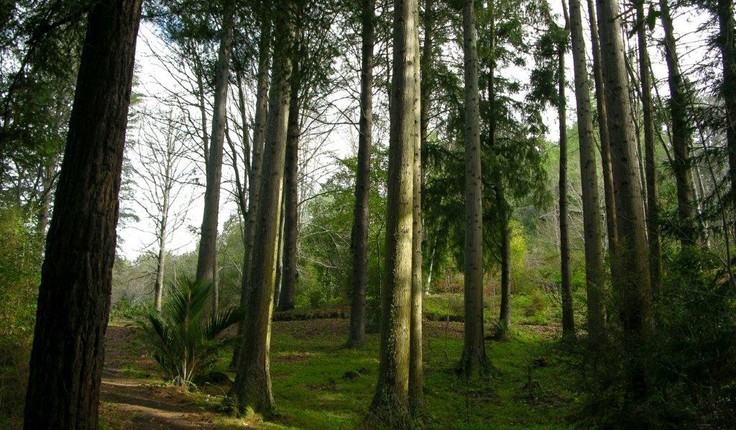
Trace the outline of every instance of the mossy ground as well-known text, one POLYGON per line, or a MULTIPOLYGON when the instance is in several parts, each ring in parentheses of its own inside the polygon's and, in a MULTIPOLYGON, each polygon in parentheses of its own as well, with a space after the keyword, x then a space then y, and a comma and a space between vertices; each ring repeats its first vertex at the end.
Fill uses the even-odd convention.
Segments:
MULTIPOLYGON (((425 402, 420 426, 430 429, 569 429, 568 418, 576 407, 580 394, 576 391, 578 371, 573 358, 559 342, 559 332, 552 326, 519 325, 512 328, 510 340, 502 342, 487 340, 486 348, 494 371, 492 377, 482 381, 468 381, 457 377, 454 370, 462 350, 462 323, 445 321, 426 321, 425 326, 425 402)), ((286 321, 274 323, 271 353, 271 371, 277 414, 266 421, 250 418, 248 428, 269 429, 353 429, 365 418, 377 381, 379 334, 369 334, 365 348, 353 350, 344 347, 348 324, 347 319, 317 319, 305 321, 286 321)), ((218 406, 226 391, 222 388, 203 388, 199 393, 182 393, 173 387, 159 386, 154 392, 160 399, 168 389, 179 397, 178 405, 186 404, 191 411, 190 420, 201 428, 243 428, 244 421, 218 412, 218 406)), ((103 422, 109 430, 128 428, 120 423, 115 400, 103 398, 103 422)), ((129 379, 151 374, 151 367, 139 362, 136 368, 129 363, 124 375, 129 379)), ((223 349, 217 370, 225 371, 231 352, 223 349)), ((161 382, 156 372, 140 382, 149 384, 161 382)), ((131 351, 128 345, 128 352, 138 356, 143 351, 131 351)), ((130 414, 122 416, 130 421, 130 414)))

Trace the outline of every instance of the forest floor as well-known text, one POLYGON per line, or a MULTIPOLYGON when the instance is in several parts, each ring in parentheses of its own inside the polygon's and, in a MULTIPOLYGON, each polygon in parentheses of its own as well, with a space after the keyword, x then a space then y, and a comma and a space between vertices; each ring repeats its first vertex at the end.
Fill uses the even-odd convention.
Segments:
MULTIPOLYGON (((266 422, 256 419, 247 421, 226 416, 219 408, 231 382, 224 380, 220 385, 202 384, 195 391, 178 388, 163 381, 161 372, 140 341, 137 327, 112 323, 108 330, 105 370, 103 376, 101 407, 101 428, 105 430, 160 429, 351 429, 358 425, 367 412, 377 380, 379 335, 370 334, 365 349, 351 350, 344 347, 348 324, 347 319, 316 319, 304 321, 282 321, 274 323, 271 353, 271 370, 277 414, 266 422)), ((571 354, 558 340, 560 336, 557 326, 517 325, 508 341, 487 340, 486 347, 494 371, 489 380, 471 382, 458 378, 453 369, 462 352, 462 323, 446 321, 425 321, 425 410, 421 426, 433 429, 562 429, 570 427, 569 418, 580 402, 578 384, 579 355, 571 354)), ((231 374, 226 369, 231 351, 222 351, 216 370, 231 374)))

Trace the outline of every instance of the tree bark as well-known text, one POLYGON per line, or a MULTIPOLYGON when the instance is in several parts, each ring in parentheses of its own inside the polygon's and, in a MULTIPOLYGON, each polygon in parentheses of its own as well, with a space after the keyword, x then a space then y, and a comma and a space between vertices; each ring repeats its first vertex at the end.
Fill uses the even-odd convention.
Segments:
POLYGON ((600 214, 600 201, 596 163, 595 146, 593 138, 592 111, 590 103, 590 88, 586 63, 586 50, 583 32, 583 23, 580 0, 570 0, 570 23, 575 84, 576 105, 580 146, 579 151, 582 189, 584 242, 585 252, 588 340, 593 349, 606 342, 605 307, 605 288, 602 235, 602 222, 600 214))
POLYGON ((626 405, 633 420, 639 412, 636 407, 648 394, 647 378, 643 358, 644 348, 654 334, 654 324, 650 285, 648 245, 646 235, 646 222, 637 171, 636 141, 630 124, 631 110, 629 95, 629 86, 626 74, 618 4, 616 0, 597 0, 598 19, 603 57, 603 65, 606 71, 606 98, 609 124, 616 195, 616 213, 618 224, 619 243, 614 255, 612 284, 621 299, 620 315, 622 319, 624 348, 626 356, 625 367, 627 372, 626 405))
POLYGON ((292 60, 292 76, 286 149, 284 188, 284 217, 282 267, 281 287, 278 304, 278 309, 284 311, 294 309, 296 302, 296 291, 298 275, 297 261, 298 257, 298 234, 299 230, 298 207, 298 163, 300 131, 299 104, 300 78, 299 71, 299 49, 296 48, 292 60))
POLYGON ((464 4, 463 23, 465 102, 465 216, 464 301, 465 312, 463 353, 459 365, 462 374, 468 378, 485 377, 488 373, 489 362, 485 351, 483 317, 483 225, 481 152, 479 122, 479 96, 477 38, 475 23, 475 11, 474 0, 466 0, 464 4))
POLYGON ((373 144, 372 134, 373 122, 373 48, 375 44, 375 14, 376 4, 375 0, 363 0, 361 12, 362 38, 360 80, 360 135, 358 139, 358 169, 355 181, 355 208, 353 212, 353 227, 350 238, 350 244, 353 260, 353 269, 350 280, 351 289, 350 306, 350 331, 347 344, 349 348, 357 348, 365 345, 365 291, 368 280, 368 199, 370 195, 371 177, 371 148, 373 144))
POLYGON ((166 247, 168 236, 168 224, 170 201, 170 189, 167 185, 164 190, 163 197, 161 218, 159 219, 157 237, 158 235, 158 250, 156 262, 156 275, 154 287, 154 306, 156 310, 160 312, 162 308, 163 294, 163 284, 165 271, 166 253, 166 247))
MULTIPOLYGON (((253 138, 253 152, 249 180, 249 189, 248 210, 245 223, 243 269, 242 268, 240 305, 247 311, 251 288, 251 276, 253 260, 253 254, 255 235, 256 215, 258 211, 258 203, 260 199, 260 186, 263 164, 263 155, 267 123, 269 79, 269 71, 271 40, 271 23, 269 18, 262 18, 259 46, 256 103, 253 138)), ((236 343, 233 354, 232 366, 237 367, 240 351, 240 344, 236 343)), ((242 337, 244 331, 245 319, 238 326, 238 338, 242 337)))
POLYGON ((260 189, 254 240, 259 246, 253 248, 251 282, 253 286, 248 297, 246 318, 242 340, 236 378, 231 392, 237 399, 237 409, 241 414, 251 410, 256 413, 271 414, 274 406, 269 367, 270 335, 276 277, 276 261, 282 202, 282 190, 290 97, 291 59, 290 54, 294 37, 293 9, 295 3, 291 0, 281 0, 275 5, 281 12, 275 16, 274 69, 273 83, 270 90, 268 124, 263 161, 263 176, 258 185, 260 189))
POLYGON ((608 244, 610 255, 615 254, 618 237, 616 222, 615 192, 612 173, 612 167, 608 119, 606 104, 604 82, 603 68, 601 64, 601 52, 594 0, 587 0, 592 48, 593 68, 600 146, 602 173, 604 185, 604 195, 608 244))
POLYGON ((669 107, 672 125, 672 143, 674 158, 673 169, 677 191, 679 227, 676 231, 683 246, 694 245, 698 239, 693 181, 691 167, 690 153, 691 137, 690 126, 687 116, 687 111, 689 103, 686 85, 680 71, 673 26, 668 0, 660 0, 661 15, 664 32, 664 54, 668 69, 668 82, 670 93, 670 102, 669 107))
MULTIPOLYGON (((501 291, 499 321, 499 333, 500 338, 506 338, 511 324, 511 306, 510 301, 511 297, 510 284, 510 235, 508 222, 509 215, 505 195, 502 173, 498 170, 493 173, 493 184, 498 213, 499 223, 501 278, 501 291)), ((487 100, 489 108, 487 146, 496 151, 496 122, 495 61, 491 60, 488 67, 487 92, 487 100)), ((495 52, 496 44, 495 10, 493 2, 489 2, 489 20, 488 37, 491 52, 495 52)))
MULTIPOLYGON (((414 139, 413 158, 413 199, 412 266, 411 309, 410 344, 410 359, 409 392, 411 410, 416 416, 423 404, 423 381, 422 319, 423 279, 422 270, 423 259, 422 246, 424 237, 423 230, 422 205, 422 143, 420 130, 418 138, 414 139)), ((420 108, 420 125, 421 123, 421 106, 420 108)))
POLYGON ((566 84, 565 69, 565 44, 561 43, 558 49, 558 99, 557 103, 559 127, 559 218, 560 240, 561 278, 562 320, 562 329, 563 337, 575 337, 575 327, 572 296, 571 281, 568 208, 567 173, 567 134, 566 111, 566 93, 565 88, 566 84))
POLYGON ((59 429, 97 429, 101 374, 104 360, 104 339, 109 315, 112 267, 114 263, 121 177, 128 109, 130 100, 136 39, 141 11, 141 0, 108 0, 93 3, 90 10, 62 167, 55 198, 55 208, 46 242, 45 259, 43 264, 25 409, 24 428, 28 430, 59 429))
POLYGON ((722 54, 723 70, 723 81, 722 90, 726 112, 726 135, 729 165, 729 173, 731 184, 731 197, 736 208, 736 162, 736 24, 734 18, 734 8, 732 0, 717 0, 717 11, 719 26, 719 33, 717 42, 722 54))
POLYGON ((501 282, 501 299, 499 319, 502 337, 506 337, 511 326, 511 309, 510 302, 511 298, 510 279, 510 242, 509 215, 502 181, 500 177, 496 183, 496 199, 498 214, 500 222, 499 226, 500 232, 501 282))
POLYGON ((409 397, 411 309, 413 250, 414 152, 420 138, 420 74, 418 27, 418 0, 396 0, 394 10, 393 43, 393 66, 390 111, 390 128, 386 234, 385 279, 382 290, 382 312, 381 349, 378 381, 367 419, 366 424, 398 429, 411 428, 409 397))
POLYGON ((351 249, 353 265, 351 276, 351 303, 350 326, 347 346, 351 348, 363 347, 365 340, 366 310, 366 293, 368 254, 368 235, 371 155, 372 145, 372 105, 374 48, 375 42, 375 0, 363 0, 361 14, 362 35, 361 68, 361 82, 358 161, 355 189, 355 203, 351 236, 351 249))
POLYGON ((639 67, 645 148, 645 160, 647 207, 647 224, 650 253, 651 288, 655 298, 658 296, 662 285, 662 272, 661 249, 659 229, 658 177, 654 137, 654 129, 653 106, 651 90, 651 80, 649 70, 649 59, 646 34, 646 27, 643 2, 635 2, 638 27, 637 36, 639 55, 639 67))
POLYGON ((233 0, 226 0, 225 5, 217 65, 215 85, 215 97, 209 153, 206 166, 206 187, 204 199, 204 209, 199 248, 196 277, 197 281, 213 283, 213 294, 212 311, 216 313, 219 301, 219 289, 216 284, 216 276, 217 266, 216 255, 221 182, 224 139, 227 117, 227 99, 229 80, 229 67, 233 37, 233 23, 234 7, 233 0))

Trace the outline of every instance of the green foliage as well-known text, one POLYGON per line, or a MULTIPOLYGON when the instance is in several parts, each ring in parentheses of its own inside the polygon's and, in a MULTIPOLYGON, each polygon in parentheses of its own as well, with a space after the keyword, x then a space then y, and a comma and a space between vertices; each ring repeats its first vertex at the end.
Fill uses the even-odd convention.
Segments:
POLYGON ((148 314, 151 305, 151 301, 138 300, 127 296, 119 299, 115 304, 111 306, 110 315, 110 321, 133 320, 137 320, 144 317, 148 314))
POLYGON ((21 210, 15 207, 0 208, 0 303, 4 303, 0 310, 0 347, 17 347, 27 343, 32 336, 35 319, 36 307, 37 288, 40 281, 40 267, 42 259, 40 239, 26 224, 21 210))
POLYGON ((691 423, 696 421, 722 428, 736 426, 736 417, 733 413, 736 401, 736 291, 720 261, 710 254, 688 246, 678 252, 667 256, 665 262, 666 268, 665 287, 656 307, 658 329, 656 338, 652 345, 651 357, 656 357, 651 364, 652 371, 658 394, 653 400, 662 410, 663 417, 675 423, 691 423))
MULTIPOLYGON (((537 2, 518 2, 494 1, 478 10, 478 41, 481 96, 480 105, 483 179, 484 237, 485 260, 489 266, 499 261, 500 233, 508 225, 516 208, 526 205, 544 206, 549 200, 546 186, 547 176, 544 168, 546 144, 541 137, 541 108, 538 104, 524 103, 519 96, 526 84, 519 79, 504 72, 506 68, 524 66, 529 57, 530 41, 524 27, 536 20, 539 13, 537 2)), ((434 270, 462 267, 464 236, 464 112, 461 78, 440 64, 431 66, 430 76, 434 77, 439 99, 432 102, 447 110, 446 130, 438 128, 428 138, 425 150, 426 156, 425 171, 426 183, 423 193, 423 210, 427 240, 425 254, 433 256, 434 270)))
POLYGON ((42 258, 41 241, 33 229, 26 224, 22 211, 16 207, 0 207, 0 304, 0 380, 0 428, 20 427, 22 417, 29 358, 36 313, 37 292, 40 281, 40 267, 42 258))
POLYGON ((462 294, 444 292, 424 296, 423 302, 423 311, 425 318, 432 320, 443 320, 462 321, 464 314, 464 304, 462 294))
MULTIPOLYGON (((350 278, 352 269, 351 238, 355 200, 354 195, 354 180, 357 169, 357 158, 338 160, 339 168, 323 187, 319 195, 308 202, 304 224, 301 233, 300 248, 301 260, 300 285, 297 291, 297 305, 302 306, 332 305, 346 302, 349 295, 350 278)), ((385 196, 386 184, 387 152, 380 148, 373 150, 371 174, 371 191, 369 196, 368 257, 368 282, 366 295, 369 308, 377 309, 380 296, 381 268, 383 264, 384 229, 386 204, 385 196)))
POLYGON ((592 371, 589 376, 585 406, 579 414, 580 423, 586 427, 609 428, 631 428, 632 423, 627 419, 632 407, 649 420, 636 425, 649 428, 735 428, 736 417, 733 413, 736 403, 736 290, 718 258, 708 252, 691 246, 664 253, 665 279, 661 296, 655 301, 656 333, 642 352, 647 375, 648 397, 635 405, 627 405, 625 398, 625 384, 623 340, 619 321, 612 318, 610 330, 612 344, 593 362, 588 363, 592 371))
POLYGON ((205 309, 211 300, 211 284, 199 282, 183 281, 173 290, 160 313, 150 310, 146 316, 137 321, 138 326, 143 330, 146 340, 152 349, 154 357, 168 375, 173 378, 177 385, 188 384, 195 377, 213 364, 218 352, 225 346, 233 344, 238 339, 219 336, 223 331, 243 319, 244 313, 241 308, 230 307, 208 317, 205 313, 205 309))

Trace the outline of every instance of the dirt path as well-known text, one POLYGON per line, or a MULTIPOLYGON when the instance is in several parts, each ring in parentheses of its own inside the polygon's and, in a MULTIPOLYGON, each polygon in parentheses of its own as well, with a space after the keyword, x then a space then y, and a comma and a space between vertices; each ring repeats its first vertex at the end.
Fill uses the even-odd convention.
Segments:
POLYGON ((107 331, 106 346, 106 361, 103 373, 101 399, 101 417, 110 430, 166 429, 177 430, 202 429, 215 429, 212 419, 215 414, 212 410, 217 406, 213 403, 210 407, 203 406, 200 400, 195 401, 185 390, 162 385, 159 377, 160 372, 153 361, 145 356, 136 341, 135 328, 110 326, 107 331))

